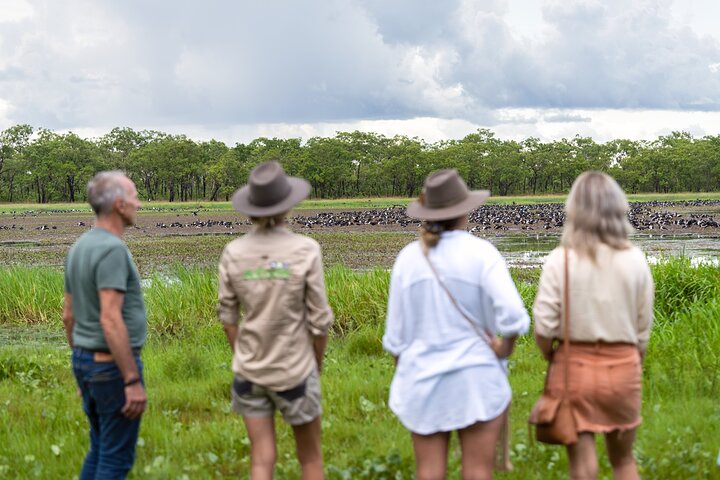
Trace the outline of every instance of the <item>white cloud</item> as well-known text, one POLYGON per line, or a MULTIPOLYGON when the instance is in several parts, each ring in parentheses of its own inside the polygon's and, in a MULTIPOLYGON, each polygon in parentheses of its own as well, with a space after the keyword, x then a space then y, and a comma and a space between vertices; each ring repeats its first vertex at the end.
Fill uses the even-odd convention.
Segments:
POLYGON ((7 101, 0 98, 0 125, 8 125, 11 123, 9 119, 11 111, 11 107, 7 101))
POLYGON ((600 142, 621 138, 636 140, 652 140, 661 135, 666 135, 674 131, 687 131, 697 137, 708 135, 718 135, 720 131, 720 112, 695 112, 671 110, 633 110, 605 109, 589 110, 501 109, 499 113, 500 122, 489 127, 502 138, 522 139, 531 136, 536 136, 546 141, 562 138, 570 138, 576 135, 588 136, 600 142), (553 116, 564 116, 569 121, 561 122, 551 121, 553 116))
MULTIPOLYGON (((22 122, 51 128, 93 131, 117 126, 206 132, 323 131, 331 125, 367 125, 425 133, 430 137, 484 125, 515 133, 522 126, 529 134, 608 133, 598 112, 641 111, 720 111, 720 35, 707 24, 712 12, 720 11, 714 0, 644 0, 630 3, 620 0, 456 0, 445 2, 362 0, 280 0, 276 2, 200 2, 95 2, 88 0, 9 0, 0 4, 0 98, 5 104, 0 127, 22 122)), ((697 120, 683 123, 703 130, 710 117, 697 114, 697 120)), ((657 115, 673 124, 673 116, 657 115)), ((621 122, 630 132, 639 128, 621 122)))
MULTIPOLYGON (((420 117, 402 120, 360 120, 340 122, 239 124, 222 126, 189 124, 139 125, 138 129, 156 129, 173 134, 184 134, 198 141, 214 139, 222 141, 229 145, 249 142, 257 137, 299 138, 306 140, 315 136, 330 137, 338 133, 358 130, 377 133, 390 137, 397 135, 420 138, 430 143, 448 139, 459 139, 482 128, 489 128, 500 138, 520 141, 532 136, 547 141, 573 137, 577 135, 590 137, 599 142, 605 142, 613 139, 652 140, 675 131, 686 131, 697 137, 720 134, 720 112, 686 112, 670 110, 624 110, 612 109, 590 110, 536 109, 502 109, 497 112, 495 121, 475 122, 459 119, 443 119, 435 117, 420 117)), ((97 138, 108 132, 113 125, 103 127, 72 129, 76 134, 88 138, 97 138)))
POLYGON ((28 1, 22 0, 4 0, 0 5, 0 23, 17 22, 31 17, 34 13, 33 6, 28 1))

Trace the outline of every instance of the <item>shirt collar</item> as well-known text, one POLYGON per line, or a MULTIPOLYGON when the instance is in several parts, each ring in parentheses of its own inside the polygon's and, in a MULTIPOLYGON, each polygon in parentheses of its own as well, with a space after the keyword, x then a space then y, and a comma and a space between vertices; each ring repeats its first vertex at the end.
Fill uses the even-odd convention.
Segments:
POLYGON ((453 237, 462 235, 468 233, 467 230, 462 229, 460 230, 455 230, 445 231, 441 232, 441 238, 453 237))

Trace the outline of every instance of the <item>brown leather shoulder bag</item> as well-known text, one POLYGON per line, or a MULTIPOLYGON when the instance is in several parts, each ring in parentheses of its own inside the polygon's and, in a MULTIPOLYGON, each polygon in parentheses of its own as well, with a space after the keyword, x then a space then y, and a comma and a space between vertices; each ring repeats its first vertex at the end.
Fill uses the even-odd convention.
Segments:
POLYGON ((552 394, 548 388, 548 381, 551 371, 557 364, 550 362, 548 366, 543 393, 530 414, 529 423, 536 426, 536 439, 542 443, 569 445, 577 442, 576 422, 573 413, 573 408, 568 395, 569 359, 570 350, 569 319, 569 294, 568 249, 564 248, 564 277, 563 310, 562 321, 563 325, 564 377, 564 387, 560 395, 552 394))

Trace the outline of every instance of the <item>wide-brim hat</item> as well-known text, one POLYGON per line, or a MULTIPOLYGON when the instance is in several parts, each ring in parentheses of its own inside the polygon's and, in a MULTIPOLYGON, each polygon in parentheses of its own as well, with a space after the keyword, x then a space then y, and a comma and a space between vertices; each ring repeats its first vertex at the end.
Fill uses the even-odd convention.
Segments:
POLYGON ((248 184, 237 190, 232 197, 232 206, 239 212, 251 217, 267 217, 277 215, 288 211, 309 195, 311 187, 308 181, 302 178, 287 176, 279 163, 275 161, 269 161, 255 167, 250 174, 248 184))
POLYGON ((477 208, 490 196, 490 191, 484 190, 470 191, 456 169, 448 169, 435 172, 428 176, 424 184, 423 192, 419 200, 413 201, 407 208, 407 216, 421 220, 436 221, 447 220, 463 216, 477 208))

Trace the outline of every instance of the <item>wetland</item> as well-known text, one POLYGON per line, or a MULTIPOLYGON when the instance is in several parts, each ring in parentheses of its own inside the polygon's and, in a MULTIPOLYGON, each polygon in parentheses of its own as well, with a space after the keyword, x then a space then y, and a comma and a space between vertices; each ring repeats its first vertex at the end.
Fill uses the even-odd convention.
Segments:
MULTIPOLYGON (((143 352, 150 404, 143 423, 133 478, 164 479, 238 478, 247 475, 249 445, 241 420, 229 410, 230 352, 215 315, 217 261, 225 244, 251 227, 226 204, 148 205, 140 212, 137 226, 128 230, 125 239, 140 269, 149 316, 149 340, 143 352)), ((644 372, 643 418, 635 450, 644 478, 692 479, 720 478, 714 464, 720 441, 720 416, 716 400, 720 394, 720 229, 709 224, 720 217, 719 201, 649 201, 636 206, 634 242, 648 255, 656 285, 655 322, 644 372)), ((400 249, 416 238, 418 225, 404 217, 401 206, 390 200, 383 204, 311 205, 291 213, 290 229, 313 236, 323 248, 328 296, 336 316, 323 373, 323 446, 329 479, 411 479, 413 464, 410 437, 385 405, 394 366, 381 347, 390 266, 400 249)), ((77 472, 87 445, 85 419, 75 392, 61 320, 63 259, 74 240, 92 225, 92 213, 83 206, 0 207, 0 438, 11 440, 0 445, 0 478, 71 478, 77 472)), ((474 212, 469 229, 496 245, 509 264, 516 285, 528 310, 534 300, 542 259, 559 241, 563 218, 560 204, 520 202, 474 212)), ((529 441, 526 415, 542 389, 545 366, 529 335, 521 338, 509 365, 513 394, 511 457, 516 471, 496 478, 561 479, 567 474, 563 450, 529 441)), ((299 478, 290 429, 278 421, 278 479, 299 478)), ((450 471, 459 468, 459 446, 454 438, 450 447, 450 471)), ((606 459, 600 466, 601 476, 610 474, 606 459)))

